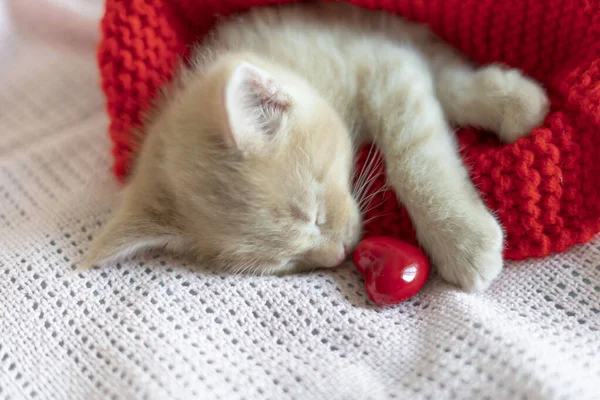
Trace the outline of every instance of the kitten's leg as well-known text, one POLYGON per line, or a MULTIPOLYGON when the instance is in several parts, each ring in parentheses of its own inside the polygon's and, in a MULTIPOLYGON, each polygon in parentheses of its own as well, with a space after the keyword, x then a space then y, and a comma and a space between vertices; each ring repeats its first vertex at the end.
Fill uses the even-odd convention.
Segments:
POLYGON ((394 188, 400 201, 405 205, 411 217, 419 239, 443 278, 469 291, 476 291, 486 289, 500 272, 502 267, 503 232, 500 226, 479 197, 456 150, 453 133, 447 123, 441 105, 436 97, 432 76, 426 63, 415 52, 405 51, 393 60, 393 67, 389 65, 383 67, 383 71, 390 72, 385 76, 376 72, 367 80, 369 87, 362 99, 369 128, 385 157, 388 183, 394 188))
POLYGON ((435 78, 436 93, 449 120, 453 123, 463 126, 470 125, 496 132, 501 140, 510 143, 528 134, 542 123, 549 110, 549 101, 542 87, 536 82, 525 76, 518 70, 496 65, 490 65, 475 69, 470 63, 447 44, 436 38, 432 40, 425 51, 431 63, 435 78))

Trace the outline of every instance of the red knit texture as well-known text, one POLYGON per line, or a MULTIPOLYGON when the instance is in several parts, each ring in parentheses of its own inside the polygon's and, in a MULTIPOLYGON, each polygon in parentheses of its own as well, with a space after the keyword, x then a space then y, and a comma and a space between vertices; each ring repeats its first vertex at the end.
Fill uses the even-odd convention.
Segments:
MULTIPOLYGON (((541 257, 553 252, 562 252, 570 246, 589 241, 600 229, 600 9, 597 0, 349 0, 352 4, 371 9, 383 9, 429 25, 434 32, 478 63, 500 62, 519 68, 545 85, 551 97, 552 109, 542 126, 534 130, 530 136, 510 145, 503 145, 491 134, 468 128, 458 131, 462 157, 488 206, 496 212, 507 233, 505 257, 509 259, 541 257)), ((253 7, 292 2, 285 0, 107 0, 98 59, 110 121, 110 135, 113 141, 114 171, 119 180, 125 180, 132 158, 132 129, 141 124, 141 116, 162 85, 169 80, 178 57, 186 55, 190 43, 201 38, 214 24, 216 15, 226 15, 253 7)), ((365 216, 367 236, 389 235, 413 242, 415 237, 409 216, 390 190, 384 190, 372 198, 365 216)), ((384 171, 380 169, 371 194, 385 187, 384 171)), ((368 151, 366 147, 360 152, 357 164, 359 172, 363 167, 368 151)))

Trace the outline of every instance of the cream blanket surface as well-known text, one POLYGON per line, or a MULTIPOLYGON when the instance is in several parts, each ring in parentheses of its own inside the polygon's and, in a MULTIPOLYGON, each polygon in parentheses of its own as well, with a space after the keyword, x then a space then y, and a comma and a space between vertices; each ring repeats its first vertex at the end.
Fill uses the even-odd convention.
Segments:
POLYGON ((73 268, 114 207, 119 187, 112 177, 104 102, 99 90, 94 55, 18 38, 4 16, 0 22, 0 399, 130 399, 454 399, 600 399, 600 238, 561 255, 541 260, 508 264, 501 278, 486 294, 465 294, 433 277, 421 293, 406 303, 380 310, 368 302, 360 275, 350 266, 313 274, 281 278, 219 275, 161 254, 137 258, 126 263, 80 273, 73 268))

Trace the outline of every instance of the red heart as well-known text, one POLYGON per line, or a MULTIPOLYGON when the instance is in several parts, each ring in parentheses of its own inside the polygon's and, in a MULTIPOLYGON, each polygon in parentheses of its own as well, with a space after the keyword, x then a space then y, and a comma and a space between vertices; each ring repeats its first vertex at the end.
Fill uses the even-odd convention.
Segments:
POLYGON ((367 292, 372 301, 381 306, 393 305, 402 302, 415 295, 424 285, 429 275, 430 265, 428 258, 421 249, 408 243, 388 237, 371 237, 361 241, 353 252, 353 260, 357 269, 364 277, 367 292))

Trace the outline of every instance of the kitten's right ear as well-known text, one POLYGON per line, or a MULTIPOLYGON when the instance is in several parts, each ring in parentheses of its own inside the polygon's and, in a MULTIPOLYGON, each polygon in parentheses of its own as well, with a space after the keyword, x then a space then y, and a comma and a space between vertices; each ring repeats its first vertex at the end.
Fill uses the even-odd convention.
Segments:
POLYGON ((92 243, 90 248, 79 265, 79 269, 88 269, 95 265, 112 261, 117 261, 144 251, 157 248, 180 247, 184 236, 175 228, 163 224, 150 213, 141 211, 130 212, 125 208, 121 208, 109 222, 106 227, 92 243))
POLYGON ((258 149, 269 140, 273 140, 280 131, 285 123, 286 115, 291 106, 291 100, 289 94, 280 86, 278 82, 265 71, 247 62, 242 62, 234 71, 228 81, 225 90, 225 107, 228 120, 229 134, 229 144, 245 152, 250 152, 258 149))

